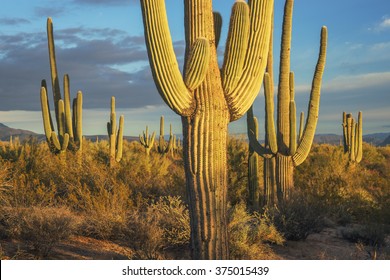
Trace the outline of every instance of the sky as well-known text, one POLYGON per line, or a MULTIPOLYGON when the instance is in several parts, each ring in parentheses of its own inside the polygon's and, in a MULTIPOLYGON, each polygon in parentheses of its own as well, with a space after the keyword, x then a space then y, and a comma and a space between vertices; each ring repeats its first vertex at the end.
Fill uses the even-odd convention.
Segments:
MULTIPOLYGON (((181 134, 181 119, 165 105, 155 87, 149 66, 145 45, 140 4, 139 0, 1 0, 0 21, 0 122, 14 128, 26 129, 43 134, 39 95, 41 79, 50 80, 50 74, 46 32, 46 17, 52 17, 59 75, 70 74, 71 97, 75 96, 78 89, 83 91, 83 135, 106 134, 106 123, 109 119, 110 99, 112 95, 116 97, 117 114, 125 114, 125 135, 138 136, 148 124, 150 131, 158 131, 160 115, 164 115, 166 124, 172 123, 174 134, 181 134)), ((306 112, 314 70, 317 61, 321 26, 328 26, 328 44, 327 61, 322 85, 320 111, 317 133, 330 133, 341 134, 341 118, 343 110, 357 115, 358 110, 363 112, 363 133, 390 132, 390 0, 296 0, 294 7, 291 58, 291 68, 295 73, 297 112, 306 112)), ((166 0, 167 13, 173 42, 180 68, 184 58, 184 27, 183 0, 166 0)), ((223 55, 231 8, 235 0, 213 0, 213 9, 221 13, 224 21, 219 49, 220 59, 223 55)), ((278 72, 278 61, 284 0, 275 0, 274 71, 278 72)), ((259 123, 264 124, 264 95, 260 92, 254 103, 254 114, 260 119, 259 123)), ((245 117, 228 125, 230 133, 246 134, 245 117)), ((51 91, 49 86, 50 105, 53 110, 51 91)), ((264 133, 264 125, 260 129, 260 139, 264 133)))

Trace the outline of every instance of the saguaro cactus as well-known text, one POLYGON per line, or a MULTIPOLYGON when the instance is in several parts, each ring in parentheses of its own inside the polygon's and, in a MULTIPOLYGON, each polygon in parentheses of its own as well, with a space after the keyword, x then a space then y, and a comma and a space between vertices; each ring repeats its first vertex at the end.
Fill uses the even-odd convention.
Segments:
MULTIPOLYGON (((262 146, 256 139, 255 134, 252 128, 253 116, 252 107, 248 112, 247 116, 248 126, 248 134, 252 148, 260 155, 265 158, 264 181, 265 188, 273 189, 274 185, 267 185, 272 181, 273 173, 275 170, 275 178, 278 200, 281 201, 287 199, 293 186, 293 168, 301 164, 306 158, 310 150, 313 141, 319 112, 320 92, 323 73, 326 59, 327 31, 326 27, 322 27, 319 55, 313 79, 308 110, 308 115, 304 128, 299 140, 297 142, 296 127, 296 110, 294 96, 294 74, 290 70, 290 58, 293 0, 287 0, 285 4, 281 46, 279 83, 277 101, 277 129, 275 129, 273 113, 274 115, 273 93, 272 52, 269 53, 267 72, 264 79, 264 86, 266 109, 266 145, 262 146), (276 168, 272 171, 272 164, 276 168)), ((303 123, 303 113, 301 116, 301 123, 303 123)))
POLYGON ((170 124, 170 134, 168 142, 165 141, 164 134, 164 116, 161 116, 160 119, 160 132, 159 139, 157 147, 157 151, 162 155, 164 155, 171 151, 172 154, 173 146, 173 140, 172 127, 170 124))
POLYGON ((362 159, 363 150, 362 147, 363 138, 362 127, 362 112, 358 112, 358 122, 356 123, 352 115, 353 114, 346 114, 346 112, 343 112, 343 122, 342 124, 343 128, 344 152, 349 154, 349 162, 354 162, 359 163, 362 159))
POLYGON ((55 109, 55 113, 58 135, 55 131, 52 119, 50 113, 47 91, 46 81, 42 80, 40 95, 43 120, 45 135, 50 148, 55 153, 62 153, 69 149, 75 151, 82 151, 82 92, 78 90, 77 97, 73 99, 73 113, 71 113, 70 104, 70 97, 69 76, 64 74, 64 100, 61 96, 56 62, 52 18, 47 18, 47 29, 49 56, 50 62, 52 87, 55 109))
POLYGON ((123 137, 124 121, 124 117, 122 114, 119 119, 119 126, 117 130, 116 117, 115 102, 115 98, 113 95, 111 98, 111 105, 110 122, 107 122, 107 129, 109 141, 109 164, 112 168, 116 163, 121 161, 122 157, 123 145, 123 137))
POLYGON ((184 0, 185 20, 185 38, 186 44, 184 68, 184 78, 179 70, 172 43, 166 13, 164 0, 140 0, 144 23, 145 37, 150 64, 157 88, 162 98, 171 109, 182 117, 183 133, 183 148, 186 178, 186 187, 189 204, 191 227, 191 245, 193 259, 224 259, 228 257, 227 216, 227 124, 242 117, 252 104, 261 86, 265 68, 270 35, 273 0, 252 0, 247 3, 241 0, 236 2, 233 7, 223 65, 221 71, 218 64, 217 53, 217 44, 220 27, 220 17, 212 11, 212 1, 196 0, 184 0))
POLYGON ((149 135, 148 130, 148 126, 146 126, 146 133, 144 130, 142 136, 140 133, 139 138, 140 144, 144 146, 146 154, 149 156, 151 148, 153 147, 155 138, 155 132, 153 132, 151 136, 149 135))

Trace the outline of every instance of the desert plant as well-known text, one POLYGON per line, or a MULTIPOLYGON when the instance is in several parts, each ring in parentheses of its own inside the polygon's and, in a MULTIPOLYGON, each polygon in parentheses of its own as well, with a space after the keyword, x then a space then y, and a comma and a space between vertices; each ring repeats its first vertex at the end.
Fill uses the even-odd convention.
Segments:
POLYGON ((165 8, 165 0, 141 0, 141 5, 144 23, 145 37, 150 64, 155 82, 162 98, 171 109, 182 117, 183 131, 183 148, 187 189, 191 221, 191 243, 193 259, 228 259, 227 210, 227 177, 226 158, 228 123, 242 117, 252 104, 260 88, 266 64, 266 54, 268 53, 273 1, 238 1, 233 5, 224 61, 221 71, 218 64, 217 47, 221 22, 219 16, 212 12, 212 1, 190 0, 184 1, 185 17, 185 32, 186 46, 184 68, 184 80, 178 67, 171 39, 165 8))
POLYGON ((47 29, 48 43, 50 63, 52 88, 53 93, 58 136, 55 131, 50 111, 47 93, 47 87, 45 79, 42 81, 40 93, 43 122, 46 139, 51 151, 56 154, 65 152, 68 149, 81 152, 82 148, 82 92, 78 90, 77 97, 73 99, 73 113, 71 113, 70 104, 70 99, 69 76, 64 74, 64 99, 62 99, 60 89, 56 61, 52 18, 47 18, 47 29))
POLYGON ((111 105, 110 122, 107 122, 107 128, 109 143, 109 164, 112 168, 116 163, 121 161, 122 157, 123 149, 123 139, 124 121, 124 117, 122 114, 119 119, 119 126, 117 130, 115 103, 115 98, 113 95, 111 98, 111 105))
POLYGON ((21 209, 18 213, 18 218, 15 225, 16 229, 17 237, 25 241, 31 245, 38 256, 39 257, 43 258, 47 257, 54 245, 58 244, 59 242, 67 239, 76 232, 78 225, 78 220, 73 213, 65 208, 40 208, 34 207, 27 209, 21 209))
POLYGON ((148 130, 148 126, 146 126, 146 130, 145 132, 144 130, 142 135, 139 135, 139 140, 142 146, 144 146, 146 154, 149 156, 151 148, 154 146, 155 134, 155 132, 153 132, 151 136, 149 135, 148 130))
POLYGON ((172 153, 173 149, 173 140, 172 127, 170 124, 170 136, 168 142, 165 141, 164 134, 164 116, 161 116, 160 119, 160 132, 159 139, 157 147, 157 151, 162 155, 164 155, 168 153, 168 152, 172 153))
POLYGON ((232 259, 271 259, 275 257, 269 245, 271 243, 280 245, 284 243, 284 238, 278 231, 268 218, 267 216, 262 216, 255 212, 251 214, 247 212, 244 203, 239 203, 229 210, 229 232, 230 254, 232 259))
POLYGON ((344 153, 347 153, 349 156, 349 161, 352 162, 358 163, 362 160, 362 156, 363 152, 362 149, 363 145, 362 144, 363 140, 362 123, 362 112, 358 112, 358 122, 356 123, 352 115, 353 114, 347 114, 343 111, 343 124, 342 122, 343 130, 343 135, 344 153))
MULTIPOLYGON (((254 131, 254 120, 252 108, 248 110, 247 118, 248 128, 248 135, 252 148, 260 155, 265 158, 264 167, 264 186, 266 194, 275 188, 274 181, 276 184, 276 192, 278 197, 278 201, 288 200, 292 189, 294 185, 293 176, 294 167, 298 166, 305 160, 309 153, 313 142, 318 117, 322 77, 324 70, 326 58, 327 36, 327 31, 326 27, 322 27, 321 33, 320 50, 313 80, 308 109, 308 116, 300 139, 297 142, 296 127, 296 107, 294 97, 294 73, 290 71, 290 57, 292 24, 293 0, 286 0, 285 5, 281 45, 279 83, 277 101, 277 129, 275 129, 274 121, 273 86, 273 63, 272 46, 268 55, 267 73, 265 75, 264 82, 266 121, 266 141, 265 146, 261 145, 257 140, 254 131)), ((266 197, 271 203, 275 199, 266 197)))

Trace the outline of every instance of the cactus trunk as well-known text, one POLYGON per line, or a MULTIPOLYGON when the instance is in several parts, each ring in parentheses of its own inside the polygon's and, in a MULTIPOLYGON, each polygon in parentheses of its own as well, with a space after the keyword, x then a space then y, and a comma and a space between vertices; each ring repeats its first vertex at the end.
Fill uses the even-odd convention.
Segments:
MULTIPOLYGON (((192 254, 194 259, 224 259, 228 258, 227 222, 226 214, 227 200, 227 153, 226 155, 228 114, 227 109, 213 110, 211 105, 202 112, 197 114, 192 118, 182 117, 183 125, 183 134, 184 156, 186 180, 186 188, 190 210, 192 254)), ((215 95, 209 91, 205 91, 199 95, 211 97, 215 95)), ((218 102, 223 108, 223 102, 218 102)))

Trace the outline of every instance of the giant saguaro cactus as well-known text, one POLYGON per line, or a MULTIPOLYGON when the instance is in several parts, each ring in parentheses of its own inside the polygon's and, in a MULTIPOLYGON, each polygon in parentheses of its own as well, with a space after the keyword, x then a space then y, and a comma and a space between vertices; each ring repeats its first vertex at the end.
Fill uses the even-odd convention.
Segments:
POLYGON ((363 139, 362 130, 362 112, 358 112, 358 122, 356 123, 352 115, 353 114, 347 114, 343 111, 343 122, 342 124, 343 128, 344 152, 349 154, 349 162, 354 162, 359 163, 362 159, 362 153, 363 155, 362 146, 363 139))
POLYGON ((122 114, 119 119, 119 126, 117 130, 115 103, 115 98, 113 95, 111 98, 111 103, 110 122, 107 122, 107 128, 109 143, 109 163, 110 167, 114 167, 116 163, 121 161, 123 152, 123 139, 124 121, 124 117, 122 114))
POLYGON ((55 131, 52 119, 50 113, 47 91, 46 81, 42 80, 40 95, 44 129, 47 141, 52 152, 56 153, 62 153, 69 149, 73 151, 81 151, 82 147, 82 92, 78 90, 77 97, 73 99, 73 113, 71 112, 70 105, 70 97, 69 76, 64 74, 64 99, 62 99, 60 89, 56 62, 52 18, 47 18, 47 29, 49 56, 51 72, 51 78, 56 120, 58 135, 55 131))
POLYGON ((314 137, 319 112, 320 92, 323 73, 326 59, 327 31, 326 27, 322 27, 319 55, 313 79, 306 123, 299 139, 297 141, 296 128, 296 109, 294 97, 294 74, 290 70, 290 60, 291 38, 292 22, 293 0, 286 0, 284 14, 283 27, 281 45, 280 64, 279 81, 277 101, 277 127, 275 130, 274 119, 272 57, 271 50, 269 55, 267 71, 264 80, 264 86, 266 109, 266 145, 264 146, 257 141, 253 129, 253 116, 252 107, 248 112, 247 116, 248 126, 248 135, 252 148, 260 155, 265 158, 264 180, 265 188, 273 189, 274 185, 268 185, 270 177, 275 176, 276 188, 279 201, 287 199, 293 186, 293 168, 301 164, 306 158, 310 150, 314 137))
POLYGON ((227 216, 227 124, 242 117, 252 104, 261 86, 265 68, 270 35, 273 0, 263 0, 237 1, 233 6, 222 69, 218 66, 217 48, 220 26, 220 16, 212 12, 212 1, 196 0, 184 0, 185 18, 185 37, 186 45, 183 78, 178 66, 171 39, 165 8, 165 0, 141 0, 146 43, 151 68, 157 88, 162 98, 171 109, 182 117, 183 133, 183 146, 186 180, 186 186, 189 204, 191 228, 191 244, 193 259, 219 259, 228 258, 227 216))

